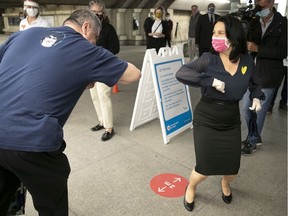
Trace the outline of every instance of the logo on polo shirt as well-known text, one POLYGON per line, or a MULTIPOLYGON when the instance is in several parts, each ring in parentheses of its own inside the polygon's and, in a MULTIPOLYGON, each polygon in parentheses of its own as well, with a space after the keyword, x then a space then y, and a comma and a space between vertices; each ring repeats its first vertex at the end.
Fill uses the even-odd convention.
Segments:
POLYGON ((49 48, 53 46, 55 46, 60 43, 62 42, 65 37, 65 36, 62 32, 58 32, 54 31, 52 32, 48 32, 41 40, 41 42, 40 40, 42 46, 45 47, 49 48))

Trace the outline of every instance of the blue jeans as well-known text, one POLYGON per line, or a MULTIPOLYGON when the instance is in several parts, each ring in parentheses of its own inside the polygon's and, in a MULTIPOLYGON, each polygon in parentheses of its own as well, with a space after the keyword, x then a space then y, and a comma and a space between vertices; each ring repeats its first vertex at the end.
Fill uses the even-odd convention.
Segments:
MULTIPOLYGON (((261 105, 262 109, 258 112, 257 113, 257 122, 258 132, 260 136, 264 125, 265 117, 266 119, 266 114, 275 91, 275 88, 265 88, 261 90, 265 93, 266 100, 261 101, 261 105)), ((252 102, 249 97, 250 93, 250 92, 248 89, 247 91, 243 97, 243 112, 244 118, 246 122, 248 129, 249 127, 249 123, 251 116, 252 111, 248 108, 252 106, 252 102)), ((247 135, 247 139, 251 145, 256 145, 257 141, 259 138, 252 135, 253 136, 249 137, 247 135)))

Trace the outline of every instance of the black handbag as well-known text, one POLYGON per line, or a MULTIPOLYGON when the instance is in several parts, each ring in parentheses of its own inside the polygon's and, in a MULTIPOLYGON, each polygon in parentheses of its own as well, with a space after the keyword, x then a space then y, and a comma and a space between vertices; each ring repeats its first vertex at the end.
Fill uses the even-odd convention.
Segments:
POLYGON ((248 133, 248 137, 252 137, 252 136, 261 138, 258 132, 257 119, 257 113, 255 111, 251 111, 251 117, 249 123, 248 133))

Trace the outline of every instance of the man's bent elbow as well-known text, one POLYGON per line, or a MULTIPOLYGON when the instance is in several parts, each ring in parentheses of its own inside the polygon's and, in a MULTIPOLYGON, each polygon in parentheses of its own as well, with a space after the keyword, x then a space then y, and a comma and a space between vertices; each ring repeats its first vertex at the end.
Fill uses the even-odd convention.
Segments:
POLYGON ((131 83, 137 81, 141 78, 141 73, 139 69, 137 67, 130 63, 128 63, 128 67, 127 68, 121 77, 119 81, 123 84, 126 84, 131 83))

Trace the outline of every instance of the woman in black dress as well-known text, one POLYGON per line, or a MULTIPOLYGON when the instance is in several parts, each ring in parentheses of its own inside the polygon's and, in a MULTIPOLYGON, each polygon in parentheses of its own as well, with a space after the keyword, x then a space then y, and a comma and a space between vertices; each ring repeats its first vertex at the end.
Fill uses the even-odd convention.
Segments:
POLYGON ((251 93, 250 98, 253 102, 251 110, 259 111, 261 108, 260 103, 260 99, 264 99, 264 95, 261 90, 260 79, 256 77, 254 72, 255 66, 253 60, 247 53, 246 40, 244 31, 241 22, 236 18, 228 15, 219 18, 214 27, 212 39, 212 45, 211 52, 204 53, 201 57, 194 61, 182 66, 176 74, 176 78, 183 83, 195 87, 201 87, 202 93, 202 97, 194 110, 193 129, 196 159, 196 165, 191 174, 184 198, 184 206, 188 211, 192 211, 194 207, 194 198, 196 190, 196 186, 210 175, 223 175, 222 180, 222 198, 225 203, 230 203, 232 199, 232 194, 230 186, 230 182, 235 179, 240 167, 241 147, 241 123, 240 119, 239 102, 249 87, 251 93))
POLYGON ((164 8, 160 6, 161 7, 157 7, 154 11, 154 15, 155 19, 150 21, 144 27, 145 33, 147 36, 147 43, 146 45, 147 49, 155 48, 157 53, 161 47, 165 47, 166 45, 167 36, 169 35, 169 29, 167 21, 164 19, 165 15, 165 13, 164 8))

